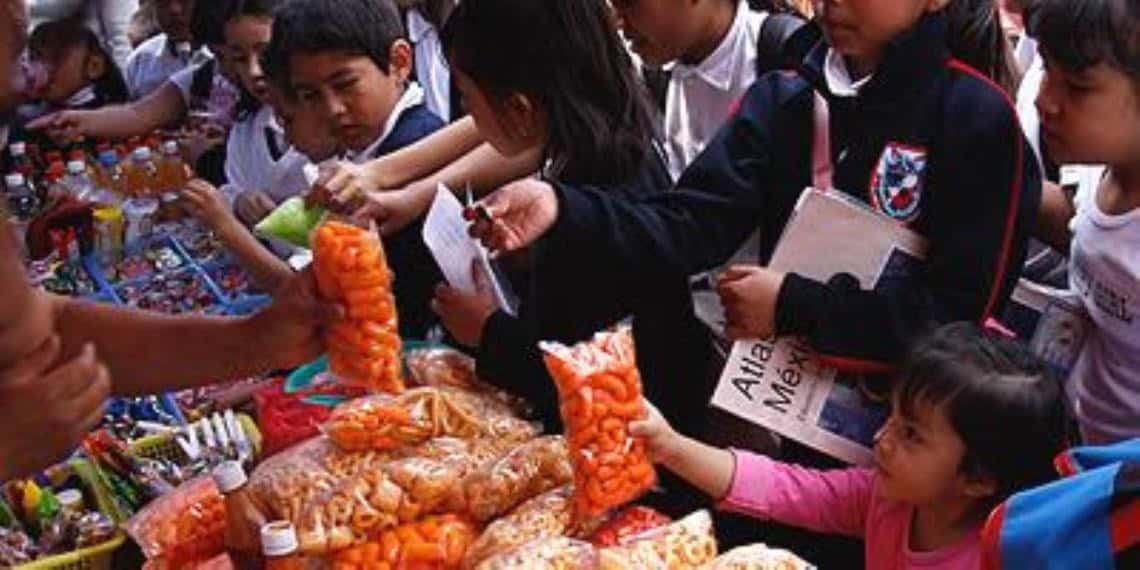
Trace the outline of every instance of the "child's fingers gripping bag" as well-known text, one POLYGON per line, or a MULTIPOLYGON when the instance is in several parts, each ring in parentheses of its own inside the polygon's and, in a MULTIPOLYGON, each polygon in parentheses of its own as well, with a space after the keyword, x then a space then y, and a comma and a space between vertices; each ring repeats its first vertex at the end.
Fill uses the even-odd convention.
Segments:
POLYGON ((133 516, 125 525, 127 531, 148 559, 161 560, 165 567, 177 568, 191 562, 210 558, 224 551, 224 538, 226 526, 226 516, 224 499, 211 477, 204 476, 185 483, 173 491, 157 499, 133 516))
POLYGON ((328 300, 340 303, 347 311, 346 317, 329 328, 326 337, 330 371, 344 383, 360 385, 379 392, 398 393, 404 390, 401 361, 401 343, 392 288, 393 277, 388 267, 382 244, 376 232, 339 221, 327 220, 317 227, 312 238, 315 273, 321 295, 328 300))
POLYGON ((717 557, 707 566, 705 570, 815 570, 813 566, 787 550, 770 548, 763 544, 754 544, 736 548, 717 557))
POLYGON ((374 570, 414 568, 425 568, 445 570, 457 570, 461 567, 464 556, 475 535, 475 527, 470 523, 455 515, 428 516, 417 522, 405 524, 383 531, 366 542, 341 551, 332 557, 332 570, 374 570))
POLYGON ((572 482, 573 474, 565 439, 560 436, 544 436, 520 445, 495 462, 486 465, 467 476, 463 483, 469 513, 475 520, 485 521, 502 514, 529 499, 549 490, 572 482))
POLYGON ((497 519, 489 524, 468 550, 465 562, 465 568, 473 568, 483 561, 537 539, 564 535, 570 527, 572 521, 571 510, 572 486, 567 485, 540 495, 527 501, 506 516, 497 519))
POLYGON ((488 558, 476 566, 476 570, 589 570, 597 568, 597 553, 593 546, 588 543, 565 537, 552 537, 539 539, 523 545, 513 550, 488 558))
POLYGON ((627 326, 614 331, 599 333, 590 341, 570 347, 548 342, 541 343, 546 365, 557 386, 561 403, 561 412, 575 472, 575 516, 580 519, 595 517, 635 499, 654 485, 657 477, 643 441, 629 435, 629 423, 646 417, 647 411, 644 404, 632 337, 627 326))
POLYGON ((599 550, 599 565, 602 570, 640 570, 651 569, 674 570, 695 570, 702 569, 717 557, 717 545, 709 512, 701 510, 669 525, 651 530, 630 539, 624 544, 599 550))

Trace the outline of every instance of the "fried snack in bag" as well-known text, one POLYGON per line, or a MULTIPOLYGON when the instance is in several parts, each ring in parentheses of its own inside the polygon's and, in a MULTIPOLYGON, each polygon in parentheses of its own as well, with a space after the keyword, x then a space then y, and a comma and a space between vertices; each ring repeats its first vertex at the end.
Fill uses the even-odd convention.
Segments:
POLYGON ((429 516, 417 522, 405 524, 384 531, 369 541, 342 551, 332 557, 332 570, 365 570, 427 568, 445 570, 458 570, 461 566, 466 550, 474 539, 475 529, 471 523, 455 515, 429 516))
POLYGON ((487 559, 476 566, 476 570, 589 570, 597 567, 597 553, 591 544, 566 537, 552 537, 535 540, 515 549, 487 559))
POLYGON ((456 437, 468 439, 486 438, 502 438, 514 441, 524 441, 537 435, 538 431, 533 425, 515 417, 499 402, 460 390, 449 388, 424 387, 412 389, 396 396, 378 395, 351 401, 336 407, 325 427, 325 431, 341 449, 350 451, 369 450, 385 451, 416 444, 438 437, 456 437))
POLYGON ((668 525, 651 530, 632 538, 623 545, 599 549, 599 566, 601 570, 638 570, 651 569, 674 570, 700 570, 717 557, 717 545, 709 512, 702 510, 668 525))
POLYGON ((172 492, 160 497, 141 510, 124 525, 127 531, 148 559, 161 559, 163 567, 178 568, 187 563, 210 558, 224 551, 224 536, 226 524, 225 500, 211 477, 203 476, 185 483, 172 492))
POLYGON ((815 567, 787 550, 770 548, 763 544, 752 545, 739 547, 719 556, 704 569, 706 570, 813 570, 815 567))
POLYGON ((472 568, 485 560, 537 539, 561 536, 567 532, 571 523, 571 506, 572 486, 567 485, 535 497, 525 502, 509 514, 490 523, 470 547, 464 563, 464 568, 472 568))
POLYGON ((348 468, 337 463, 347 460, 339 453, 327 438, 318 436, 288 449, 262 463, 249 477, 249 494, 265 508, 270 519, 296 521, 310 501, 335 487, 347 475, 331 473, 329 466, 335 466, 347 472, 348 468))
POLYGON ((330 327, 326 335, 330 370, 341 381, 388 393, 401 393, 404 388, 400 355, 402 349, 392 288, 392 275, 388 267, 381 241, 375 232, 337 221, 326 221, 316 228, 312 239, 315 273, 321 295, 329 300, 341 303, 347 310, 346 318, 330 327))
POLYGON ((469 513, 478 521, 486 521, 506 512, 528 499, 552 489, 569 483, 574 477, 565 440, 560 436, 544 436, 520 445, 494 463, 489 464, 467 476, 463 483, 469 513))
POLYGON ((643 441, 629 435, 629 423, 646 417, 647 411, 644 404, 632 337, 627 326, 612 332, 598 333, 591 341, 568 347, 555 343, 541 343, 546 365, 557 386, 561 402, 560 407, 575 473, 575 516, 580 519, 595 517, 635 499, 654 485, 656 474, 643 441))
POLYGON ((650 508, 639 506, 634 506, 625 509, 607 521, 590 536, 590 542, 598 547, 614 546, 625 543, 632 538, 645 532, 668 524, 672 522, 670 518, 650 508))
POLYGON ((527 416, 531 411, 530 407, 523 399, 508 393, 478 378, 475 359, 453 348, 441 347, 411 349, 405 353, 405 360, 410 382, 423 386, 458 388, 499 401, 508 407, 511 412, 519 416, 527 416))

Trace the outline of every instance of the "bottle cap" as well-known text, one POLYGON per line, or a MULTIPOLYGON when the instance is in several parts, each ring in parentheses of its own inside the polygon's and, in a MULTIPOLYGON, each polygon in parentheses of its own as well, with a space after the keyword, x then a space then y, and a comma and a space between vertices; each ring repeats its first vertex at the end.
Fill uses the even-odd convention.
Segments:
POLYGON ((151 159, 151 152, 149 148, 145 146, 140 146, 135 149, 132 156, 137 160, 143 161, 151 159))
POLYGON ((62 510, 70 512, 82 512, 84 509, 84 499, 82 493, 75 489, 66 489, 57 493, 56 497, 60 504, 62 510))
POLYGON ((166 140, 162 145, 162 151, 166 154, 172 154, 170 155, 178 154, 179 150, 178 143, 173 140, 166 140))
POLYGON ((260 531, 263 554, 267 557, 278 557, 285 556, 295 553, 299 547, 295 527, 289 521, 274 521, 262 526, 260 531))
POLYGON ((247 483, 248 479, 241 463, 237 461, 226 461, 217 466, 212 473, 213 478, 222 493, 230 493, 238 489, 247 483))
POLYGON ((118 156, 114 150, 108 149, 109 150, 102 151, 99 155, 99 161, 104 167, 115 165, 118 161, 118 156))
POLYGON ((81 160, 72 160, 67 163, 67 173, 74 175, 78 175, 83 174, 86 170, 86 164, 81 160))
POLYGON ((25 142, 14 142, 9 145, 10 154, 13 156, 21 156, 25 155, 27 151, 27 147, 25 142))
POLYGON ((10 173, 5 178, 5 184, 10 188, 24 185, 25 181, 24 176, 20 173, 10 173))

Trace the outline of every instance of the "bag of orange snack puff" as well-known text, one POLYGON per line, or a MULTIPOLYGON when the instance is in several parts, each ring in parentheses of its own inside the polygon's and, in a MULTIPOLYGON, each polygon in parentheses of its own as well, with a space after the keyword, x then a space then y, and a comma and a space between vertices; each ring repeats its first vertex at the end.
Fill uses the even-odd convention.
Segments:
POLYGON ((368 542, 340 551, 332 557, 332 570, 367 570, 427 568, 445 570, 459 570, 466 552, 475 536, 475 529, 472 524, 455 515, 428 516, 420 521, 401 525, 384 531, 368 542))
POLYGON ((570 347, 548 342, 540 343, 547 368, 556 383, 560 398, 560 407, 574 471, 574 508, 576 521, 592 518, 635 499, 655 484, 656 474, 643 440, 629 436, 629 423, 646 417, 647 411, 644 404, 632 337, 627 326, 614 331, 598 333, 592 340, 570 347))
POLYGON ((332 220, 323 223, 314 231, 312 239, 315 273, 321 296, 344 305, 348 315, 330 328, 326 334, 330 370, 339 379, 348 384, 361 385, 376 391, 398 393, 404 390, 401 360, 402 345, 398 332, 396 309, 392 289, 392 275, 387 266, 385 254, 380 240, 375 232, 343 222, 332 220))
POLYGON ((225 551, 224 536, 227 522, 224 499, 211 477, 203 476, 185 483, 173 491, 153 501, 125 523, 125 528, 148 559, 160 559, 166 567, 177 568, 192 562, 207 559, 225 551))

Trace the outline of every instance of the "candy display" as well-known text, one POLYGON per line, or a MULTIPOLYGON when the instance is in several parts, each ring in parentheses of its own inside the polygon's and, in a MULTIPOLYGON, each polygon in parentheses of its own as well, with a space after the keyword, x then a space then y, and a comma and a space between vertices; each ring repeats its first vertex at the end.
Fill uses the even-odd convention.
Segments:
POLYGON ((418 522, 406 524, 384 531, 371 541, 343 550, 332 557, 332 570, 372 570, 406 568, 437 568, 443 570, 459 569, 469 546, 475 536, 475 529, 472 524, 454 515, 428 516, 418 522))
POLYGON ((397 330, 397 317, 391 288, 392 278, 381 243, 375 232, 337 221, 326 221, 314 232, 313 243, 315 273, 321 294, 327 299, 343 304, 347 310, 347 317, 330 328, 326 336, 331 371, 342 381, 366 386, 375 390, 391 393, 403 392, 404 386, 400 359, 401 343, 397 330))
POLYGON ((60 262, 58 257, 54 255, 45 260, 30 263, 27 269, 30 281, 35 285, 51 293, 68 296, 86 296, 95 293, 99 288, 86 271, 80 264, 73 262, 60 262))
POLYGON ((499 460, 483 467, 467 477, 463 483, 468 510, 476 520, 486 521, 505 513, 527 499, 570 482, 574 478, 565 441, 561 436, 546 436, 521 444, 499 460))
POLYGON ((595 568, 597 564, 597 551, 588 543, 565 537, 550 537, 536 540, 510 551, 489 558, 475 566, 476 570, 577 570, 595 568))
POLYGON ((156 396, 144 397, 116 397, 108 400, 106 414, 100 427, 107 429, 118 438, 124 440, 135 440, 159 431, 165 431, 161 428, 178 426, 183 423, 177 408, 173 403, 156 396))
POLYGON ((707 566, 705 570, 810 570, 815 568, 797 556, 786 550, 770 548, 763 544, 754 544, 733 549, 719 556, 707 566))
POLYGON ((668 525, 653 529, 632 538, 623 544, 599 550, 599 566, 601 570, 639 570, 647 568, 665 568, 671 570, 700 570, 717 557, 717 545, 709 513, 702 510, 668 525))
POLYGON ((568 347, 554 343, 542 343, 547 367, 556 383, 561 401, 561 411, 575 471, 575 506, 578 518, 594 517, 634 499, 655 484, 655 471, 642 442, 628 434, 628 423, 646 417, 632 337, 627 327, 613 332, 598 333, 591 341, 568 347))
POLYGON ((213 480, 209 477, 201 477, 181 486, 175 491, 167 494, 154 501, 127 522, 125 528, 149 559, 159 559, 175 567, 185 562, 207 559, 223 552, 226 521, 224 500, 213 480))
POLYGON ((528 500, 510 513, 489 523, 482 533, 469 548, 465 562, 465 567, 474 567, 483 561, 537 539, 563 536, 571 526, 571 504, 572 486, 564 486, 528 500))
POLYGON ((135 253, 126 256, 120 261, 105 269, 106 279, 113 284, 137 280, 157 272, 171 271, 183 267, 186 261, 171 244, 158 241, 135 253))
POLYGON ((219 288, 224 295, 230 299, 236 299, 248 294, 255 294, 259 292, 252 288, 248 274, 244 270, 235 265, 223 265, 207 270, 207 274, 219 288))
POLYGON ((123 285, 115 289, 117 295, 126 306, 170 314, 197 312, 206 312, 217 305, 218 299, 200 275, 190 270, 171 273, 160 273, 140 283, 123 285))
POLYGON ((634 537, 652 529, 666 525, 672 522, 670 518, 652 509, 640 506, 633 506, 625 509, 607 521, 591 535, 590 542, 598 546, 613 546, 625 543, 634 537))
POLYGON ((342 404, 332 413, 325 431, 344 450, 388 450, 403 446, 416 444, 435 437, 450 436, 466 438, 493 437, 518 442, 534 437, 538 433, 534 426, 511 415, 511 410, 499 401, 467 392, 448 388, 415 388, 397 396, 379 395, 342 404))

